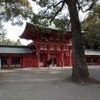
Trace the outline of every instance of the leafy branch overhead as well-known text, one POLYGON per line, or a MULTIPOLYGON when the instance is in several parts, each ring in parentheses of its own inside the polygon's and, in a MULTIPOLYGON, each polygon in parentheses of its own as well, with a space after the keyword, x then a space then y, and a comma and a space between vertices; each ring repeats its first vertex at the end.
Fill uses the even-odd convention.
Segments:
MULTIPOLYGON (((66 4, 67 4, 69 0, 32 0, 35 1, 37 4, 38 5, 43 8, 39 13, 39 14, 43 16, 52 17, 51 21, 49 22, 52 22, 59 13, 66 7, 67 7, 66 4)), ((82 11, 83 12, 89 11, 94 5, 98 0, 84 0, 86 1, 82 0, 75 0, 75 1, 77 5, 77 9, 82 11)))
POLYGON ((21 25, 22 23, 22 19, 25 19, 33 17, 32 16, 32 8, 29 2, 27 1, 29 0, 16 0, 18 1, 14 0, 3 0, 1 1, 0 2, 0 9, 1 7, 0 15, 0 19, 4 21, 8 21, 11 20, 14 26, 14 24, 16 24, 21 25))
POLYGON ((85 43, 86 47, 88 47, 96 49, 100 47, 100 38, 99 40, 100 36, 100 4, 99 6, 98 4, 94 6, 89 13, 87 18, 83 21, 82 26, 84 31, 86 32, 84 36, 85 38, 85 43))

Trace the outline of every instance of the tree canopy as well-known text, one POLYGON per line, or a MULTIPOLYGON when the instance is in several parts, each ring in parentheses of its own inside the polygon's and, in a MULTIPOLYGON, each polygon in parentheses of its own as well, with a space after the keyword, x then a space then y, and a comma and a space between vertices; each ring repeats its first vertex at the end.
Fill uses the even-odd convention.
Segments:
POLYGON ((28 0, 16 0, 18 1, 14 0, 0 0, 0 21, 9 21, 10 20, 11 21, 13 25, 18 24, 18 25, 22 25, 23 21, 21 20, 25 19, 27 20, 27 19, 32 17, 32 8, 28 0))
POLYGON ((5 45, 18 46, 22 46, 23 45, 20 40, 21 39, 17 39, 17 41, 13 41, 7 38, 6 35, 7 34, 5 30, 3 28, 3 31, 1 31, 0 36, 0 45, 5 45))
POLYGON ((98 4, 94 6, 89 13, 87 18, 83 21, 83 29, 85 34, 84 35, 86 48, 90 48, 97 49, 100 47, 100 38, 99 40, 100 36, 100 4, 99 6, 98 4))
POLYGON ((15 43, 15 41, 11 41, 11 40, 6 38, 7 31, 5 30, 3 26, 3 22, 5 22, 5 23, 9 21, 10 21, 12 25, 19 25, 19 26, 23 24, 23 20, 26 20, 31 19, 33 14, 31 13, 33 13, 31 5, 28 0, 16 0, 18 1, 14 0, 0 0, 0 45, 22 45, 20 41, 16 41, 15 43))

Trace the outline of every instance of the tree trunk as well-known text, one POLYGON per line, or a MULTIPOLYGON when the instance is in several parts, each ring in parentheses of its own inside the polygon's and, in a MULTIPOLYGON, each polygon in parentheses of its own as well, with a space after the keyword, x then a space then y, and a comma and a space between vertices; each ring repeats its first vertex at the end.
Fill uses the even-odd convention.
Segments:
POLYGON ((72 61, 73 65, 72 74, 72 81, 78 82, 82 81, 86 81, 84 80, 88 79, 89 75, 89 70, 88 72, 87 64, 84 52, 82 41, 81 27, 80 24, 78 13, 76 5, 76 1, 78 0, 65 0, 67 5, 68 5, 68 8, 70 16, 71 22, 72 38, 72 61))

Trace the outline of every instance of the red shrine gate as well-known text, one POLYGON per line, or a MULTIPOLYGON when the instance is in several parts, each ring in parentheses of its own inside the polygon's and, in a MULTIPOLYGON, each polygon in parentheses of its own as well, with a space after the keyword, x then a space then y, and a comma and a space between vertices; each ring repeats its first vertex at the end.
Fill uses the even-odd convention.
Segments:
POLYGON ((34 41, 30 44, 29 45, 30 48, 33 49, 35 48, 37 52, 36 53, 37 64, 36 65, 37 67, 44 66, 44 67, 47 66, 49 60, 50 60, 53 66, 68 66, 72 65, 71 53, 72 49, 71 38, 71 32, 67 32, 67 33, 62 35, 58 30, 50 29, 43 28, 45 29, 43 29, 39 27, 37 27, 31 24, 27 23, 26 26, 26 27, 23 33, 20 37, 21 38, 23 38, 29 40, 29 39, 34 41))
MULTIPOLYGON (((42 66, 46 67, 48 63, 48 61, 51 61, 52 65, 55 66, 71 66, 72 64, 72 42, 71 44, 72 39, 71 32, 67 32, 64 34, 61 33, 63 32, 53 29, 51 29, 41 28, 37 26, 35 26, 31 24, 27 23, 26 26, 25 30, 24 31, 20 37, 21 38, 23 38, 29 40, 29 39, 33 41, 29 46, 31 49, 32 50, 36 49, 36 54, 34 58, 34 63, 35 67, 39 67, 42 66)), ((85 51, 85 53, 88 65, 89 64, 100 64, 100 52, 95 53, 94 51, 94 54, 92 50, 92 53, 85 51)))
POLYGON ((50 59, 51 61, 53 66, 64 66, 62 65, 67 66, 68 66, 72 65, 71 56, 71 45, 62 43, 58 43, 50 42, 45 43, 41 42, 35 42, 37 43, 33 43, 29 46, 34 47, 36 47, 37 54, 36 52, 38 62, 37 65, 38 66, 48 66, 47 63, 50 59))

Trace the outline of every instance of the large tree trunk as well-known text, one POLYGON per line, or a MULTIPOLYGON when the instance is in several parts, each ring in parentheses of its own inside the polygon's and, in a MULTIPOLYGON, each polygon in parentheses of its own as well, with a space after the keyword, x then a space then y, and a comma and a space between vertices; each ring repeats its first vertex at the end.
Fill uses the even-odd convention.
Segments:
POLYGON ((76 5, 76 1, 78 0, 65 0, 67 5, 68 5, 69 12, 71 21, 72 38, 72 61, 73 65, 72 74, 72 80, 78 82, 82 81, 81 80, 85 81, 89 76, 89 72, 87 66, 87 64, 85 56, 83 47, 82 43, 82 39, 81 28, 79 18, 77 9, 76 5))

